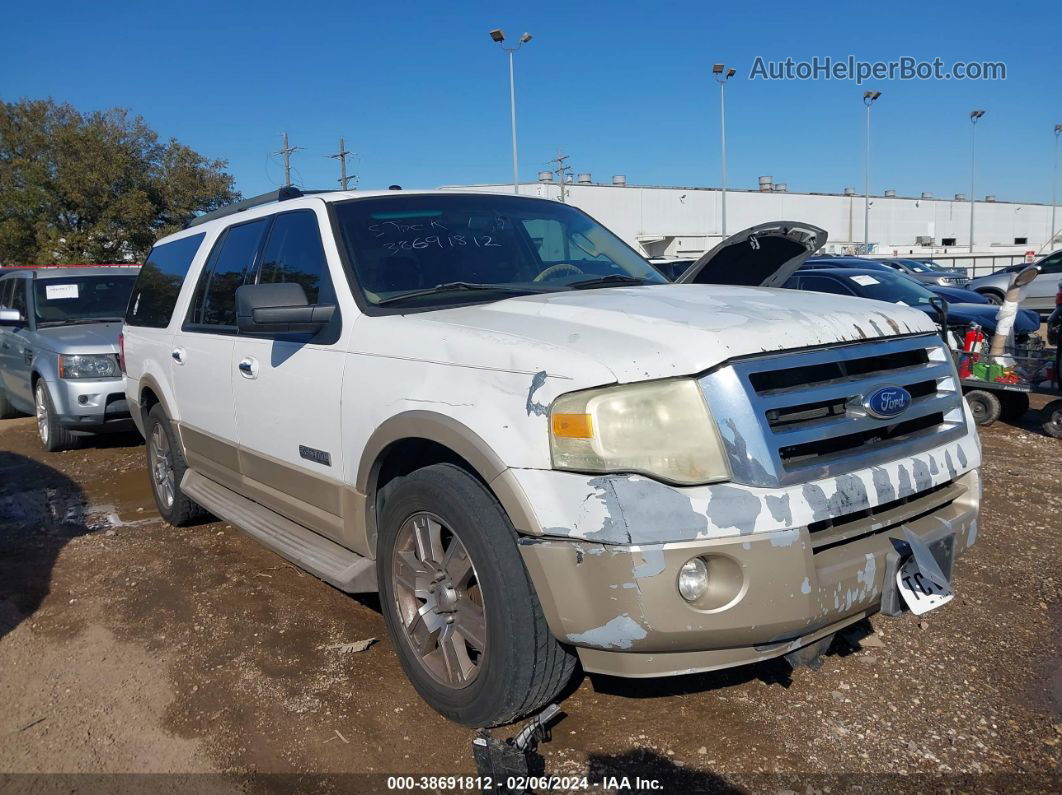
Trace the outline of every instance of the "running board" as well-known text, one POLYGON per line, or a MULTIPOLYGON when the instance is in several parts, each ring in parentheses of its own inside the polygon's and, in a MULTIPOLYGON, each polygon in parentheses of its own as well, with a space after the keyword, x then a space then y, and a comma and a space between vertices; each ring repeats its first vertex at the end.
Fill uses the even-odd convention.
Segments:
POLYGON ((361 556, 245 497, 191 469, 187 469, 179 487, 183 493, 219 518, 231 523, 278 554, 326 582, 347 593, 377 592, 376 570, 374 561, 361 556))

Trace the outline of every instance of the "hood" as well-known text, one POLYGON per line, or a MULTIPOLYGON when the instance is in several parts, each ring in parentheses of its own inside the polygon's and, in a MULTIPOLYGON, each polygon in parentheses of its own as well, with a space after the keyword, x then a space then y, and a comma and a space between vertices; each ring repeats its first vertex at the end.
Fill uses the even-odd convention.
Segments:
MULTIPOLYGON (((999 311, 999 306, 991 304, 951 303, 947 306, 949 326, 977 324, 988 333, 994 333, 997 325, 996 315, 999 311)), ((1027 309, 1019 309, 1015 318, 1014 329, 1016 333, 1025 334, 1039 330, 1040 324, 1039 316, 1035 311, 1027 309)), ((935 310, 931 307, 918 307, 930 315, 935 317, 935 310)))
POLYGON ((700 257, 677 281, 683 283, 778 287, 827 241, 827 234, 824 230, 806 223, 791 221, 775 221, 751 227, 731 236, 700 257))
POLYGON ((65 326, 52 326, 37 329, 35 333, 43 346, 56 353, 118 353, 118 337, 122 327, 122 322, 106 322, 104 323, 89 323, 65 326))
POLYGON ((981 304, 988 305, 990 302, 980 294, 974 291, 962 288, 933 285, 928 285, 926 289, 943 298, 950 304, 958 303, 969 304, 981 304))
POLYGON ((687 285, 660 285, 572 291, 515 297, 487 304, 373 319, 372 353, 486 369, 546 373, 586 383, 628 382, 700 373, 731 358, 771 351, 810 347, 895 335, 936 332, 935 324, 922 313, 907 307, 850 297, 780 289, 687 285))

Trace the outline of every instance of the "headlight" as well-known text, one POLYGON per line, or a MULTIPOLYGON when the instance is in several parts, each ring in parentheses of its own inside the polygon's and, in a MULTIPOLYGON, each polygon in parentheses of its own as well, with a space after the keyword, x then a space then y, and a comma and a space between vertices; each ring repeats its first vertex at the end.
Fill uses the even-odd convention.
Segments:
POLYGON ((59 374, 61 378, 74 379, 120 377, 120 371, 116 357, 112 354, 96 354, 92 355, 59 355, 59 374))
POLYGON ((551 449, 553 466, 558 469, 586 472, 638 472, 681 485, 701 484, 730 478, 725 452, 699 385, 690 378, 607 387, 563 395, 554 402, 551 411, 551 449))

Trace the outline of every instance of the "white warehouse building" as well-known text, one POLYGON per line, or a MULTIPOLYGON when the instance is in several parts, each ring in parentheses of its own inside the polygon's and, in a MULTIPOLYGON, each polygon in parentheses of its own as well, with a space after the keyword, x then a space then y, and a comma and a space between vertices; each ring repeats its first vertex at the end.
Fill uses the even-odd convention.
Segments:
MULTIPOLYGON (((720 189, 714 188, 644 186, 628 185, 624 176, 614 177, 611 184, 593 183, 589 174, 579 174, 576 180, 563 185, 563 200, 590 213, 647 257, 695 257, 714 246, 722 237, 720 189)), ((962 194, 949 198, 896 196, 893 190, 870 196, 869 225, 870 251, 883 256, 910 254, 966 254, 969 248, 971 202, 962 194)), ((820 226, 829 233, 829 241, 824 250, 829 253, 855 253, 863 243, 864 197, 847 188, 843 194, 791 193, 768 177, 760 178, 761 190, 727 190, 727 232, 731 234, 768 220, 797 220, 820 226)), ((1056 235, 1056 245, 1050 247, 1052 208, 1049 204, 1001 202, 989 196, 975 203, 975 253, 1004 255, 1049 250, 1062 244, 1062 235, 1056 235)), ((539 183, 521 183, 520 194, 562 200, 562 187, 549 172, 542 172, 539 183)), ((513 192, 510 184, 447 186, 443 189, 513 192)))

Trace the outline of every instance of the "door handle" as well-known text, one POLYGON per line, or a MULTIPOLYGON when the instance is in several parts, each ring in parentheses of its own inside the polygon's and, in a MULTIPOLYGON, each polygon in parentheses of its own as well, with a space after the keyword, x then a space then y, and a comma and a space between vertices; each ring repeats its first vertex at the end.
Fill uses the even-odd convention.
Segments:
POLYGON ((175 349, 171 352, 171 356, 179 365, 184 363, 185 350, 179 348, 175 349))
POLYGON ((252 357, 247 357, 238 362, 238 368, 242 375, 249 378, 256 378, 258 373, 258 361, 252 357))

